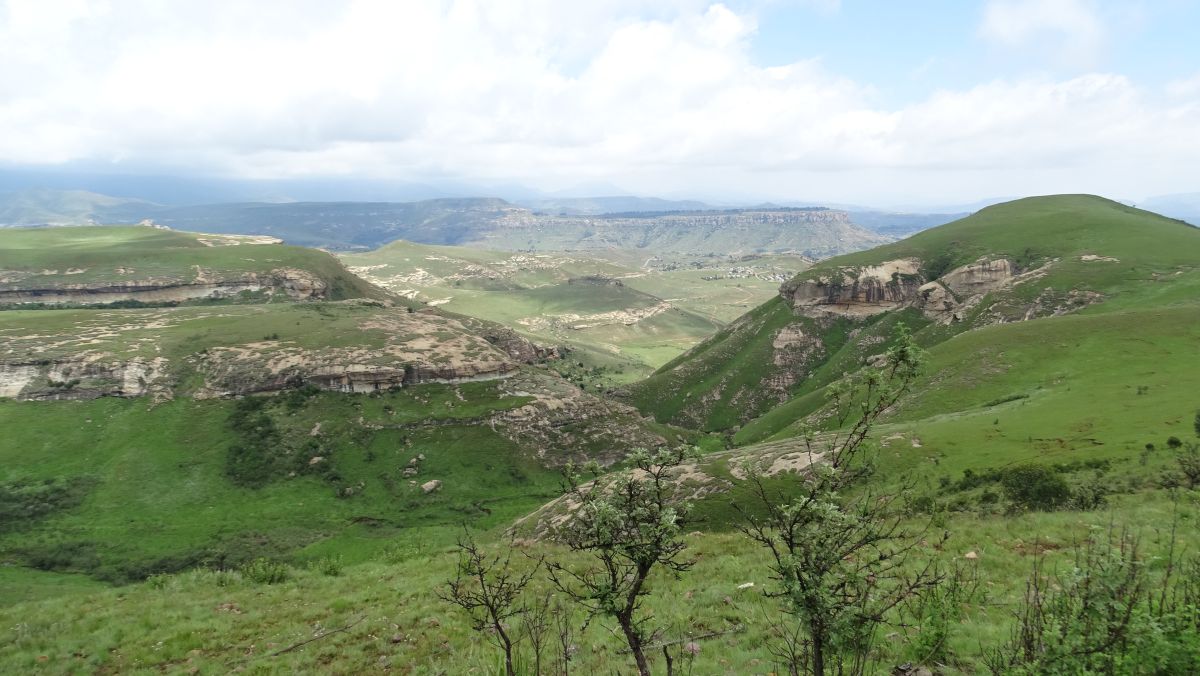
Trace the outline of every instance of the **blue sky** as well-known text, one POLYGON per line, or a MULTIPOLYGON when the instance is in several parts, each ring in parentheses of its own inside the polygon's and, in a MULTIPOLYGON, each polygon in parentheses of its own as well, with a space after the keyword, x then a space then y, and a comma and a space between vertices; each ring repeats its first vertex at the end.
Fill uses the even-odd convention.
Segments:
POLYGON ((633 193, 708 199, 815 200, 886 204, 961 202, 1000 195, 1091 192, 1127 199, 1200 189, 1200 0, 915 0, 580 0, 271 0, 162 3, 155 0, 0 0, 0 168, 81 166, 240 179, 322 179, 527 186, 548 191, 607 184, 633 193))
POLYGON ((997 46, 979 33, 987 3, 958 0, 916 0, 912 2, 845 0, 833 9, 820 10, 805 2, 773 2, 757 8, 758 26, 752 41, 753 60, 762 65, 778 65, 806 59, 819 59, 828 69, 877 88, 883 105, 898 106, 918 101, 939 88, 965 88, 984 81, 1033 75, 1068 77, 1098 70, 1125 75, 1145 85, 1158 86, 1196 74, 1200 66, 1200 2, 1181 0, 1079 3, 1091 7, 1106 24, 1107 33, 1082 61, 1061 57, 1050 44, 1063 39, 1060 33, 1048 30, 1018 50, 997 46))

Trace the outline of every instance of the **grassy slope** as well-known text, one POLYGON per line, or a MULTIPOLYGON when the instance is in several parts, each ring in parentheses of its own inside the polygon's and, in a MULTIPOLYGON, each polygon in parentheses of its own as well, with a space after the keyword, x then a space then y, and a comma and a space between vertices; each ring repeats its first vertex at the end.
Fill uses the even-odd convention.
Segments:
MULTIPOLYGON (((1072 290, 1101 292, 1107 301, 1083 310, 1088 314, 1191 302, 1200 288, 1200 231, 1183 223, 1093 196, 1063 196, 1026 199, 990 207, 968 218, 923 232, 897 243, 823 261, 801 275, 804 279, 838 267, 876 264, 897 258, 914 257, 946 269, 973 261, 981 255, 1006 255, 1032 267, 1057 258, 1045 277, 994 297, 992 302, 1020 304, 1051 286, 1063 294, 1072 290), (1088 254, 1118 258, 1120 262, 1084 261, 1079 257, 1088 254)), ((741 377, 747 366, 731 362, 728 355, 739 353, 744 345, 768 345, 771 335, 748 335, 760 331, 774 331, 785 323, 782 315, 778 322, 761 328, 755 323, 744 324, 738 331, 719 334, 714 341, 731 341, 729 346, 719 349, 712 343, 692 351, 633 388, 634 402, 664 422, 686 406, 689 393, 700 384, 741 377)), ((822 400, 816 389, 844 370, 853 370, 870 351, 855 347, 849 352, 836 353, 821 374, 794 388, 795 399, 773 411, 760 411, 762 417, 739 432, 737 440, 744 443, 768 438, 799 417, 818 408, 822 400)), ((930 325, 915 315, 908 320, 922 343, 933 346, 955 334, 960 328, 930 325)), ((737 408, 725 395, 717 406, 737 408)), ((755 370, 769 370, 771 365, 759 359, 755 370)), ((726 417, 718 421, 728 428, 734 421, 726 417)))
POLYGON ((224 476, 226 449, 238 439, 226 421, 234 402, 180 399, 148 409, 145 400, 102 399, 88 402, 0 402, 0 425, 6 432, 0 446, 0 480, 7 484, 83 478, 93 482, 82 505, 0 532, 0 557, 20 563, 37 556, 63 560, 48 567, 114 579, 189 566, 224 555, 240 559, 257 554, 299 558, 334 552, 352 560, 391 544, 443 541, 453 536, 445 527, 464 521, 489 525, 509 521, 557 492, 557 475, 475 419, 490 412, 522 405, 528 398, 499 396, 495 383, 465 383, 458 386, 425 385, 376 397, 322 393, 294 412, 281 409, 272 414, 289 444, 300 446, 319 422, 323 476, 282 477, 260 489, 240 488, 224 476), (443 490, 426 496, 400 472, 418 453, 427 456, 420 464, 419 482, 443 479, 443 490), (344 487, 354 487, 353 496, 338 497, 344 487))
POLYGON ((193 281, 197 276, 196 265, 215 276, 239 276, 245 273, 266 273, 279 268, 296 268, 313 272, 328 282, 335 298, 382 297, 381 292, 348 272, 334 257, 324 252, 293 246, 270 244, 242 244, 235 246, 205 246, 196 234, 133 226, 132 227, 73 227, 0 230, 0 270, 35 273, 17 282, 6 284, 0 288, 51 288, 71 284, 103 284, 152 279, 179 283, 193 281), (133 269, 127 273, 118 272, 118 268, 133 269), (82 272, 66 274, 71 268, 82 272))
MULTIPOLYGON (((399 668, 414 673, 494 673, 498 667, 494 646, 470 629, 460 612, 436 598, 435 590, 453 576, 454 556, 445 544, 433 544, 414 557, 398 551, 346 569, 342 576, 327 577, 314 570, 296 570, 287 582, 275 585, 254 584, 235 573, 193 572, 128 587, 0 607, 0 623, 10 628, 7 641, 0 645, 0 668, 12 673, 93 671, 144 672, 197 670, 218 673, 239 667, 266 672, 380 673, 399 668), (337 633, 279 656, 274 652, 364 618, 348 631, 337 633)), ((1164 494, 1117 495, 1110 511, 1029 514, 1016 517, 951 515, 944 524, 952 535, 941 552, 923 548, 920 554, 939 557, 948 564, 969 550, 979 552, 977 568, 985 594, 978 602, 964 606, 964 621, 950 624, 948 673, 977 673, 985 668, 979 654, 1009 637, 1012 610, 1034 558, 1030 552, 1046 549, 1046 566, 1062 571, 1071 568, 1070 544, 1107 527, 1114 516, 1142 526, 1147 554, 1161 554, 1166 542, 1149 524, 1169 525, 1174 507, 1164 494)), ((760 596, 768 577, 764 555, 735 533, 688 537, 697 567, 677 580, 665 575, 653 575, 647 604, 668 641, 747 624, 747 630, 703 640, 692 673, 762 674, 780 671, 767 649, 772 637, 766 625, 773 604, 760 596), (752 589, 736 589, 743 582, 755 582, 752 589)), ((624 673, 632 667, 617 635, 596 623, 574 641, 582 648, 571 663, 576 673, 624 673)), ((920 660, 903 629, 881 644, 880 667, 920 660)), ((1183 505, 1183 544, 1195 546, 1196 505, 1183 505)), ((548 546, 530 552, 571 556, 548 546)), ((656 669, 664 669, 660 653, 650 656, 656 669)))

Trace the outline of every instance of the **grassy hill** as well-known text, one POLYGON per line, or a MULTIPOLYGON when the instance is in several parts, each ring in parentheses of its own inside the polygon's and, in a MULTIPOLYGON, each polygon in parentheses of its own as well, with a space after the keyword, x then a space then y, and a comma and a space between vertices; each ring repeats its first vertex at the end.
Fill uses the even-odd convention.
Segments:
POLYGON ((961 333, 992 325, 1035 319, 1040 323, 1058 315, 1105 313, 1193 303, 1200 278, 1200 229, 1094 196, 1062 196, 1020 200, 990 207, 972 216, 872 250, 822 261, 783 286, 780 296, 631 388, 631 400, 658 419, 688 422, 709 430, 730 430, 747 425, 739 440, 754 440, 820 405, 819 389, 880 351, 893 323, 904 320, 924 345, 933 347, 961 333), (749 367, 730 359, 753 350, 759 353, 749 367))
POLYGON ((270 238, 187 233, 142 226, 0 229, 0 303, 11 304, 47 302, 70 303, 102 303, 114 300, 144 300, 148 303, 205 298, 214 295, 235 296, 244 291, 255 300, 272 291, 290 291, 279 296, 309 296, 339 300, 353 298, 386 298, 387 294, 348 272, 336 258, 324 252, 282 244, 270 238))

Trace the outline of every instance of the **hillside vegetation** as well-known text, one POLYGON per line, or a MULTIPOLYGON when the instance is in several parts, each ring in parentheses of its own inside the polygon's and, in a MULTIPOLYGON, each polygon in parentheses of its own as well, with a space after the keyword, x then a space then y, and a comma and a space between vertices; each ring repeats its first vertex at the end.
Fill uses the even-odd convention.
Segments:
MULTIPOLYGON (((779 296, 630 389, 630 400, 660 420, 683 422, 711 430, 735 431, 745 425, 740 441, 760 439, 821 406, 820 389, 880 353, 892 325, 901 320, 914 329, 917 340, 937 354, 942 344, 958 334, 993 325, 1036 320, 1036 326, 1054 326, 1062 315, 1126 312, 1153 307, 1176 307, 1180 317, 1195 308, 1195 292, 1200 284, 1200 231, 1186 224, 1089 195, 1024 199, 987 208, 972 216, 872 250, 822 261, 783 286, 779 296), (730 359, 758 350, 750 366, 730 359)), ((1005 352, 1003 329, 984 334, 998 336, 993 353, 1005 352)))

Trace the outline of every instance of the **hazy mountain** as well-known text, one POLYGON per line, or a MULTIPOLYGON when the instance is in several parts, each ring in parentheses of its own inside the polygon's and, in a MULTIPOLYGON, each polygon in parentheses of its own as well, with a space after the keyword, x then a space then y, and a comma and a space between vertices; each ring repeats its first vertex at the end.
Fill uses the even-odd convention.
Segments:
POLYGON ((517 203, 538 212, 562 215, 594 215, 633 212, 649 212, 688 211, 712 209, 711 205, 697 200, 669 200, 652 197, 620 196, 600 196, 602 197, 537 199, 531 200, 518 200, 517 203))
POLYGON ((1200 226, 1200 192, 1192 193, 1176 194, 1152 197, 1142 202, 1139 207, 1171 217, 1184 220, 1194 225, 1200 226))
POLYGON ((136 199, 116 197, 78 190, 65 191, 45 189, 32 189, 0 194, 0 226, 56 225, 61 224, 85 224, 91 222, 97 213, 125 207, 135 210, 153 209, 156 205, 136 199))

